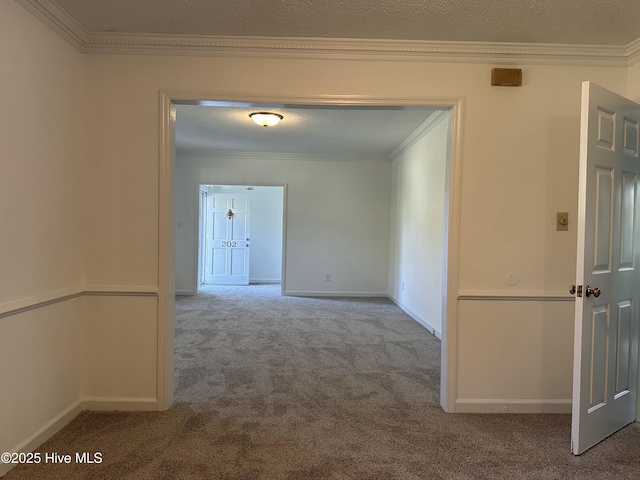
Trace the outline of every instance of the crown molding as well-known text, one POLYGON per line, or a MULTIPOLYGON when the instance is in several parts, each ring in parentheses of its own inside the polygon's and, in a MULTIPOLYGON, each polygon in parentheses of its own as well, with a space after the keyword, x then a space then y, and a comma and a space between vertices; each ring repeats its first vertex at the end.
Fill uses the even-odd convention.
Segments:
POLYGON ((84 54, 88 43, 89 33, 72 17, 54 1, 50 0, 14 0, 18 3, 58 34, 80 52, 84 54))
POLYGON ((510 43, 490 42, 454 42, 291 37, 287 38, 275 37, 202 35, 95 33, 88 32, 53 0, 15 0, 60 35, 82 53, 111 54, 207 56, 241 56, 318 58, 357 60, 410 61, 510 64, 517 63, 542 64, 609 66, 625 67, 640 60, 640 38, 625 46, 510 43))
POLYGON ((616 66, 625 67, 628 62, 628 46, 595 46, 511 43, 417 41, 391 40, 314 38, 298 37, 281 38, 277 37, 205 36, 103 33, 105 34, 89 34, 83 51, 87 53, 110 54, 159 55, 208 56, 239 56, 283 58, 320 58, 338 60, 420 61, 470 63, 511 63, 616 66))
POLYGON ((640 37, 637 40, 631 43, 627 47, 627 52, 628 64, 629 66, 634 65, 640 62, 640 37))
POLYGON ((397 157, 405 152, 425 135, 439 124, 441 119, 445 118, 450 110, 446 110, 438 110, 433 113, 411 134, 399 145, 390 153, 389 157, 392 159, 396 159, 397 157))

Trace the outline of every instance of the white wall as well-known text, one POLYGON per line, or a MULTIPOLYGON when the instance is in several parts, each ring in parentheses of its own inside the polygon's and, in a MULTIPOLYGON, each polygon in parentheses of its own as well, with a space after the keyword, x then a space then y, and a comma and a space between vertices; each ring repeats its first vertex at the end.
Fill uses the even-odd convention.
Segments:
MULTIPOLYGON (((206 178, 222 184, 254 185, 258 184, 287 185, 287 214, 285 238, 287 247, 285 294, 351 295, 386 295, 388 270, 390 183, 391 166, 389 162, 342 159, 322 160, 301 156, 263 154, 259 157, 243 156, 232 158, 225 156, 193 156, 180 159, 176 174, 176 189, 179 200, 176 215, 181 224, 180 243, 177 250, 188 259, 195 255, 195 242, 184 233, 196 231, 195 214, 197 198, 193 193, 193 187, 206 178), (325 281, 326 274, 331 274, 331 281, 325 281)), ((182 276, 187 280, 192 278, 193 266, 190 272, 182 276)), ((193 260, 183 265, 193 265, 193 260)), ((251 205, 253 217, 255 205, 251 205)))
MULTIPOLYGON (((568 233, 554 232, 555 211, 569 211, 571 219, 576 215, 580 83, 587 78, 625 95, 638 69, 599 67, 523 65, 525 84, 518 89, 489 86, 490 65, 475 64, 319 59, 89 55, 83 59, 13 2, 1 2, 1 60, 12 66, 11 75, 2 76, 4 119, 18 119, 2 128, 2 196, 3 249, 2 301, 14 305, 26 298, 82 288, 111 294, 84 298, 81 303, 84 368, 80 373, 72 356, 36 357, 24 374, 43 390, 37 395, 61 399, 53 409, 60 412, 80 393, 80 379, 54 393, 42 379, 45 360, 56 368, 93 381, 82 388, 93 398, 129 400, 153 409, 158 365, 147 342, 157 335, 158 306, 152 292, 158 287, 158 92, 162 89, 205 91, 242 100, 245 96, 319 98, 324 95, 339 96, 463 98, 462 177, 459 270, 460 300, 456 334, 459 338, 457 404, 460 409, 498 409, 497 405, 553 402, 570 398, 571 341, 559 348, 554 339, 568 338, 572 328, 571 303, 547 300, 549 294, 566 291, 575 275, 575 230, 570 223, 568 233), (537 371, 552 357, 557 379, 547 382, 537 371), (497 295, 541 295, 528 304, 493 298, 497 295), (511 288, 504 281, 507 274, 517 273, 520 282, 511 288), (264 79, 258 88, 245 72, 251 70, 264 79), (123 338, 141 349, 118 347, 123 338), (126 307, 136 315, 119 317, 126 307), (35 135, 25 136, 25 123, 35 135), (527 348, 513 348, 527 339, 527 348)), ((302 262, 304 268, 286 273, 292 287, 300 291, 386 291, 387 283, 350 284, 354 268, 379 268, 367 264, 379 248, 382 260, 388 255, 388 245, 377 241, 363 247, 338 240, 327 243, 304 223, 305 210, 337 232, 357 228, 362 238, 377 238, 379 214, 344 194, 350 189, 381 192, 389 207, 389 183, 370 182, 370 178, 389 179, 389 172, 362 175, 363 164, 348 162, 329 172, 318 162, 306 161, 302 170, 291 170, 283 181, 265 163, 243 164, 224 162, 222 183, 255 184, 255 174, 266 183, 289 183, 290 250, 289 265, 302 262), (325 258, 305 264, 303 258, 314 244, 325 246, 325 258), (303 191, 292 187, 308 176, 324 179, 303 191), (335 250, 339 249, 356 263, 338 262, 335 250), (325 273, 334 275, 329 288, 324 281, 325 273), (334 214, 346 210, 364 217, 334 214)), ((14 410, 27 387, 2 371, 12 397, 2 397, 1 415, 20 419, 0 437, 4 449, 11 449, 51 419, 51 411, 14 410)), ((42 321, 64 333, 78 321, 76 308, 55 310, 49 315, 25 312, 36 323, 28 329, 15 315, 0 319, 2 352, 12 351, 6 343, 29 349, 31 331, 42 331, 42 321)), ((70 337, 55 333, 46 339, 53 345, 71 349, 70 337)), ((389 169, 390 164, 372 163, 368 168, 389 169)))
POLYGON ((640 103, 640 61, 629 68, 629 87, 628 96, 633 100, 638 103, 640 103))
MULTIPOLYGON (((20 6, 11 1, 1 1, 0 6, 0 102, 3 112, 0 118, 0 436, 0 452, 11 451, 22 447, 33 448, 39 444, 38 435, 46 430, 45 426, 74 408, 80 397, 80 299, 75 297, 80 292, 82 280, 81 203, 81 178, 82 166, 80 144, 76 139, 81 138, 81 90, 82 56, 20 6)), ((6 471, 8 465, 0 464, 0 476, 6 471)))
MULTIPOLYGON (((250 244, 249 279, 250 283, 280 283, 282 278, 283 205, 284 186, 253 186, 252 190, 237 186, 209 186, 207 190, 213 192, 247 195, 250 199, 250 227, 251 231, 250 244)), ((198 220, 198 183, 207 184, 212 179, 201 179, 196 184, 180 181, 176 182, 179 187, 176 191, 176 220, 177 224, 176 237, 176 294, 191 295, 196 294, 196 276, 197 272, 196 255, 198 220)), ((185 166, 178 153, 176 169, 176 178, 181 179, 185 166)), ((188 175, 189 168, 185 168, 188 175)))
POLYGON ((445 241, 447 214, 445 210, 445 200, 449 192, 447 175, 449 115, 437 112, 423 135, 394 158, 392 173, 392 190, 389 293, 396 303, 414 318, 440 338, 442 328, 444 275, 445 241))
MULTIPOLYGON (((497 405, 570 399, 571 374, 551 390, 538 382, 531 383, 527 368, 505 377, 485 355, 487 351, 499 352, 504 363, 533 367, 552 355, 564 373, 571 362, 572 346, 570 341, 560 353, 545 337, 534 338, 529 349, 506 348, 522 340, 520 325, 544 325, 554 338, 565 338, 572 327, 566 304, 548 299, 572 283, 575 275, 575 227, 570 223, 569 232, 554 231, 555 211, 567 211, 573 219, 577 210, 577 187, 580 87, 587 78, 624 95, 628 87, 627 68, 523 65, 524 86, 516 88, 490 86, 491 65, 447 63, 277 59, 259 58, 92 55, 86 58, 86 122, 87 132, 86 183, 93 186, 94 195, 85 197, 87 214, 85 256, 87 282, 99 284, 157 285, 158 90, 206 91, 238 100, 257 94, 262 98, 342 96, 463 98, 459 286, 462 297, 459 303, 483 301, 468 298, 493 298, 496 294, 518 296, 535 294, 545 298, 516 316, 509 301, 498 301, 492 310, 461 307, 455 333, 463 337, 477 325, 483 325, 474 342, 460 347, 457 358, 459 407, 497 405), (493 333, 507 321, 509 334, 498 339, 493 333), (258 88, 245 72, 251 70, 264 79, 258 88), (504 282, 510 272, 520 277, 517 285, 512 287, 504 282), (483 376, 483 389, 477 387, 477 374, 483 376), (538 392, 536 399, 531 399, 531 390, 538 392)), ((245 163, 217 161, 225 173, 219 183, 255 184, 257 174, 267 182, 290 184, 288 214, 293 223, 288 232, 291 246, 287 265, 303 262, 304 268, 287 272, 288 290, 314 292, 328 290, 323 275, 333 273, 332 290, 386 291, 386 285, 349 285, 342 283, 353 267, 332 257, 332 249, 345 247, 344 243, 327 245, 327 256, 305 264, 304 256, 313 242, 324 243, 322 238, 305 230, 304 210, 315 211, 334 228, 348 225, 350 217, 331 218, 330 212, 343 209, 366 210, 366 204, 346 204, 342 196, 325 195, 326 184, 343 192, 354 178, 358 189, 369 188, 355 164, 340 165, 339 173, 324 171, 319 163, 305 162, 304 171, 289 171, 290 179, 277 178, 265 162, 245 163), (319 176, 325 180, 300 193, 293 186, 302 176, 319 176)), ((362 260, 363 249, 346 244, 346 253, 362 260)), ((206 170, 205 160, 195 163, 194 169, 206 170)), ((361 237, 376 233, 365 229, 361 237)), ((373 226, 372 213, 366 222, 373 226)))
MULTIPOLYGON (((623 68, 522 64, 525 85, 515 89, 489 86, 490 64, 472 63, 351 59, 274 57, 93 55, 81 56, 14 2, 0 1, 0 59, 10 74, 0 76, 3 115, 0 121, 1 200, 0 281, 0 366, 10 364, 19 353, 24 360, 19 371, 0 370, 0 424, 0 451, 33 446, 76 410, 80 395, 94 396, 93 405, 129 402, 148 408, 155 408, 157 361, 152 344, 158 333, 158 204, 158 91, 164 89, 209 92, 214 97, 305 98, 342 97, 461 98, 463 105, 459 274, 460 300, 454 335, 458 337, 456 409, 502 411, 502 406, 526 405, 528 410, 557 409, 570 395, 572 302, 555 302, 549 294, 566 291, 575 274, 575 227, 571 222, 568 233, 554 232, 555 211, 568 211, 572 219, 576 214, 580 83, 586 79, 636 99, 640 97, 640 67, 623 68), (505 276, 514 272, 520 280, 516 286, 506 286, 505 276), (64 299, 85 289, 101 295, 64 299), (538 295, 531 301, 509 300, 529 295, 538 295), (31 398, 47 398, 48 402, 35 404, 31 398), (36 308, 11 315, 24 306, 36 308)), ((330 173, 311 161, 302 171, 291 172, 290 186, 301 180, 301 176, 318 174, 341 193, 348 189, 344 178, 355 179, 357 189, 381 188, 357 178, 363 166, 347 163, 330 173)), ((287 277, 304 290, 322 290, 326 270, 317 263, 287 277)), ((271 171, 257 163, 251 167, 226 164, 224 182, 253 183, 255 173, 269 180, 271 171)), ((322 185, 298 194, 288 208, 291 216, 316 208, 322 185)), ((326 216, 338 209, 364 210, 362 203, 346 204, 343 195, 328 196, 322 219, 340 231, 344 224, 326 216)), ((330 250, 344 245, 330 244, 324 259, 334 275, 334 288, 352 288, 339 284, 349 277, 349 265, 336 265, 330 250)), ((322 242, 322 238, 305 236, 304 222, 290 231, 291 239, 303 246, 293 250, 294 260, 304 253, 305 242, 322 242)), ((372 284, 353 287, 366 292, 387 287, 372 284)), ((362 262, 355 246, 346 245, 347 253, 362 262)), ((370 226, 375 215, 369 212, 363 221, 370 226)), ((364 228, 363 236, 377 233, 364 228)))

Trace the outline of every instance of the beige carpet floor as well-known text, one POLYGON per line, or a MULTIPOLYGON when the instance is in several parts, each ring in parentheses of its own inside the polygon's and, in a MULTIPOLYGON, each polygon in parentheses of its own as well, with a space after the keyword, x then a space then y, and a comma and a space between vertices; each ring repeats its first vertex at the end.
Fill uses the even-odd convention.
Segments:
POLYGON ((178 298, 176 324, 176 405, 165 413, 85 412, 37 450, 43 453, 101 452, 101 465, 35 465, 15 467, 5 479, 372 479, 640 479, 640 427, 634 423, 579 457, 570 454, 570 415, 466 415, 445 413, 438 407, 440 342, 386 299, 321 299, 280 297, 278 285, 213 288, 194 298, 178 298))

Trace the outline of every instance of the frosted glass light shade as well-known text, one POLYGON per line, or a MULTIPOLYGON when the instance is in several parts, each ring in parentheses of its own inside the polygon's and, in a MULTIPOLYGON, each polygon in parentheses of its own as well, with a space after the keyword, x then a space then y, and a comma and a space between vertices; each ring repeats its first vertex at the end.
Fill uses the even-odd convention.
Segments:
POLYGON ((283 116, 275 113, 267 112, 254 112, 248 116, 258 125, 266 127, 273 126, 277 125, 283 118, 283 116))

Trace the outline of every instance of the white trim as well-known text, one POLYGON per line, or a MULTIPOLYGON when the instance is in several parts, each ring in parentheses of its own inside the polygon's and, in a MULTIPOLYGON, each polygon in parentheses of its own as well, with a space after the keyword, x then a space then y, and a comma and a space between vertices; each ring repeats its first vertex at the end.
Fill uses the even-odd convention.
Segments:
POLYGON ((82 402, 83 410, 100 411, 154 411, 158 410, 158 402, 156 398, 146 397, 83 397, 82 402))
POLYGON ((83 294, 84 290, 81 286, 72 286, 64 289, 48 292, 17 300, 10 301, 0 304, 0 318, 35 309, 77 297, 83 294))
POLYGON ((166 410, 174 403, 174 363, 175 309, 175 227, 176 223, 175 200, 175 134, 176 112, 172 99, 166 92, 159 91, 159 105, 158 186, 158 288, 159 292, 157 326, 157 390, 158 410, 166 410))
MULTIPOLYGON (((196 148, 194 149, 178 149, 175 155, 179 156, 181 161, 189 161, 189 159, 215 158, 230 159, 241 159, 254 160, 258 158, 261 160, 286 160, 299 162, 302 161, 337 161, 341 162, 345 161, 390 162, 389 157, 384 155, 350 154, 310 153, 287 153, 265 152, 235 151, 211 150, 204 151, 196 148)), ((256 184, 250 184, 253 186, 261 186, 256 184)))
POLYGON ((572 399, 458 399, 455 404, 455 413, 564 413, 562 414, 571 413, 572 399))
POLYGON ((627 66, 627 46, 615 46, 511 43, 501 42, 463 42, 417 41, 373 39, 352 39, 293 37, 217 36, 167 35, 105 33, 89 35, 83 51, 87 53, 148 55, 181 55, 200 56, 204 55, 227 56, 247 56, 265 58, 298 58, 303 59, 320 58, 336 60, 418 61, 476 63, 534 63, 568 65, 627 66))
POLYGON ((464 114, 464 99, 460 99, 450 104, 448 148, 447 182, 449 186, 448 205, 448 216, 446 224, 447 229, 445 247, 446 253, 444 261, 446 266, 443 270, 446 274, 446 297, 443 303, 443 311, 441 329, 441 368, 440 403, 442 408, 447 412, 455 411, 455 400, 457 396, 457 343, 458 321, 458 302, 455 294, 458 290, 459 274, 460 229, 461 208, 463 143, 462 132, 462 125, 464 114))
POLYGON ((636 41, 632 42, 627 46, 627 50, 628 66, 636 65, 640 60, 640 37, 636 41))
POLYGON ((438 110, 430 115, 422 124, 399 145, 390 153, 389 158, 393 160, 394 159, 411 147, 425 135, 439 124, 440 121, 448 115, 448 110, 438 110))
POLYGON ((175 293, 176 296, 192 296, 196 295, 196 292, 193 290, 176 290, 175 293))
POLYGON ((418 315, 413 312, 392 295, 388 295, 388 298, 398 306, 402 310, 414 320, 425 328, 433 335, 440 339, 442 335, 440 331, 436 330, 430 323, 423 319, 418 315))
POLYGON ((16 0, 17 3, 21 5, 79 51, 84 53, 90 35, 81 25, 54 1, 50 0, 16 0))
POLYGON ((210 101, 244 103, 274 104, 295 107, 300 105, 329 106, 410 106, 433 107, 446 108, 453 107, 461 101, 461 97, 420 97, 404 96, 384 97, 368 95, 288 95, 284 94, 271 96, 252 93, 240 94, 221 91, 201 90, 185 90, 163 89, 159 95, 170 100, 170 104, 197 104, 210 101))
POLYGON ((459 290, 457 298, 462 301, 475 300, 498 301, 559 301, 574 302, 575 298, 566 291, 534 291, 512 290, 459 290))
POLYGON ((116 296, 121 295, 158 295, 158 286, 148 286, 126 285, 85 285, 83 294, 88 295, 112 295, 116 296))
POLYGON ((344 59, 349 60, 418 61, 480 63, 490 64, 499 63, 533 63, 567 65, 628 66, 632 60, 636 62, 637 40, 625 46, 488 42, 417 41, 397 40, 293 37, 203 35, 104 33, 88 32, 52 0, 15 0, 82 53, 160 55, 195 55, 239 56, 244 55, 277 58, 283 57, 344 59))
POLYGON ((45 293, 22 299, 6 302, 0 305, 0 319, 33 310, 45 307, 57 303, 62 302, 85 295, 90 296, 98 295, 111 296, 158 296, 158 286, 152 286, 110 285, 90 285, 86 286, 77 286, 55 291, 45 293))
POLYGON ((388 297, 388 292, 364 292, 342 291, 285 291, 283 295, 288 296, 315 297, 365 297, 363 298, 372 297, 384 297, 384 298, 388 297))
POLYGON ((286 263, 287 261, 287 228, 288 206, 288 183, 283 183, 283 205, 282 232, 281 271, 280 294, 284 295, 286 283, 287 269, 286 263))
MULTIPOLYGON (((82 400, 78 399, 45 424, 33 434, 10 450, 9 453, 26 453, 31 452, 36 449, 74 419, 78 415, 85 409, 82 400)), ((7 472, 13 468, 16 464, 7 464, 0 462, 0 477, 4 476, 7 472)))
POLYGON ((282 280, 279 278, 250 278, 249 280, 249 284, 281 284, 282 280))

